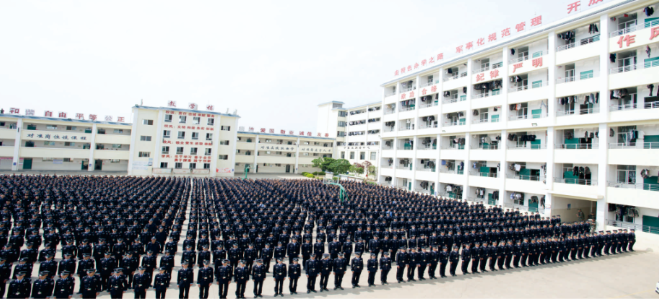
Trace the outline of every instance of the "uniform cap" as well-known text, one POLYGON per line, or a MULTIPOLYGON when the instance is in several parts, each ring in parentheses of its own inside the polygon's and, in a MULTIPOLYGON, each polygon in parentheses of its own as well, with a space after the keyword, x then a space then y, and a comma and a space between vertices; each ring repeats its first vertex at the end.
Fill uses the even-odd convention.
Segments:
POLYGON ((168 269, 165 267, 160 267, 159 270, 161 271, 165 271, 168 269))
POLYGON ((41 276, 47 276, 49 273, 49 271, 43 271, 38 274, 41 276))
POLYGON ((69 275, 70 274, 69 271, 65 271, 67 270, 63 271, 62 270, 61 275, 69 275))
POLYGON ((209 264, 209 260, 205 260, 204 259, 203 264, 208 265, 209 264))
POLYGON ((256 259, 255 262, 259 263, 263 263, 263 260, 261 259, 256 259))
POLYGON ((294 263, 295 262, 298 262, 300 260, 297 258, 293 258, 294 263))

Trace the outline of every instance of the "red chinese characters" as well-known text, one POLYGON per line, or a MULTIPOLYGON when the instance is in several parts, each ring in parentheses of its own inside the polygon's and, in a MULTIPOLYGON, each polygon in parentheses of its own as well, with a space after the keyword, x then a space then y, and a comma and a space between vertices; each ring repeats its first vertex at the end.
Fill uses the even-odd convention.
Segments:
POLYGON ((169 101, 168 104, 169 107, 176 107, 176 101, 169 101))
POLYGON ((329 137, 329 134, 327 133, 324 134, 325 137, 329 137))
POLYGON ((431 57, 429 60, 429 63, 434 63, 435 61, 435 57, 431 57))
POLYGON ((83 120, 84 120, 84 114, 82 113, 76 113, 76 119, 83 120))
POLYGON ((401 74, 405 73, 405 68, 403 68, 405 67, 401 68, 400 72, 401 74))
POLYGON ((52 113, 54 112, 50 111, 45 111, 45 112, 44 116, 47 117, 52 117, 52 113))
POLYGON ((289 135, 294 135, 294 131, 292 130, 290 130, 289 133, 289 135))
POLYGON ((284 134, 287 132, 284 130, 280 130, 280 134, 284 134))
POLYGON ((461 46, 457 46, 456 49, 456 53, 460 53, 463 52, 463 45, 459 45, 461 46))
POLYGON ((67 116, 66 112, 59 112, 58 117, 62 118, 66 118, 67 116))
POLYGON ((501 32, 501 36, 502 38, 508 36, 510 36, 511 35, 510 30, 510 28, 505 28, 507 29, 503 29, 501 32))
POLYGON ((478 38, 477 41, 477 45, 479 46, 483 46, 484 44, 484 38, 478 38))
POLYGON ((320 132, 318 132, 317 135, 317 137, 322 137, 320 132))
POLYGON ((466 45, 466 49, 469 50, 473 48, 473 42, 468 42, 466 45))
POLYGON ((427 90, 425 88, 423 89, 422 89, 421 93, 422 95, 426 95, 427 94, 427 90))
POLYGON ((401 99, 406 99, 406 94, 402 93, 404 94, 401 94, 401 99))
POLYGON ((538 57, 540 58, 536 58, 532 60, 532 66, 538 68, 536 67, 541 67, 543 65, 543 61, 542 57, 538 57))
POLYGON ((495 78, 499 76, 499 70, 497 69, 490 71, 490 78, 492 78, 490 79, 495 78))
POLYGON ((489 34, 488 37, 488 42, 496 41, 497 37, 496 33, 491 33, 493 34, 489 34))
POLYGON ((477 74, 476 77, 476 82, 479 82, 484 80, 484 78, 485 74, 483 73, 479 74, 477 74))
POLYGON ((409 98, 410 98, 414 97, 415 93, 414 95, 414 91, 411 91, 409 94, 409 98))
POLYGON ((271 128, 269 129, 269 133, 275 134, 273 133, 275 133, 275 129, 271 128))
POLYGON ((651 29, 651 33, 650 40, 654 39, 655 37, 659 36, 659 27, 655 27, 651 29))
POLYGON ((407 67, 407 71, 412 71, 412 66, 411 65, 407 67))
POLYGON ((438 86, 434 85, 431 87, 431 92, 436 92, 437 91, 437 87, 438 86))
POLYGON ((427 60, 425 59, 424 58, 421 62, 421 65, 424 66, 427 64, 427 60))
POLYGON ((10 108, 10 114, 19 114, 20 112, 20 108, 10 108))
POLYGON ((517 31, 518 32, 523 31, 525 26, 525 22, 520 22, 522 23, 516 24, 516 27, 515 27, 517 31))
POLYGON ((397 69, 395 72, 395 76, 398 76, 399 75, 399 71, 397 69))
POLYGON ((307 132, 307 136, 312 136, 312 132, 307 132))
POLYGON ((89 117, 89 119, 95 121, 97 119, 97 115, 95 114, 90 114, 89 117))
POLYGON ((542 16, 538 16, 531 19, 531 26, 537 26, 542 24, 542 16))
POLYGON ((214 105, 207 105, 206 108, 207 110, 212 111, 214 110, 214 105))
POLYGON ((260 131, 261 133, 265 133, 266 131, 266 129, 265 128, 261 128, 260 131))
POLYGON ((417 69, 419 66, 419 64, 417 63, 414 64, 414 69, 417 69))
POLYGON ((567 7, 568 13, 569 14, 577 11, 579 6, 580 6, 580 1, 576 1, 578 2, 575 2, 568 4, 568 9, 567 7))
POLYGON ((441 54, 437 54, 437 61, 442 60, 443 60, 443 53, 439 53, 441 54))
POLYGON ((637 35, 626 35, 623 37, 622 35, 619 39, 617 43, 621 49, 623 46, 623 44, 627 44, 624 46, 628 47, 631 45, 629 44, 635 43, 635 36, 637 35))
POLYGON ((516 63, 518 64, 514 64, 513 67, 513 73, 515 73, 516 69, 521 68, 523 65, 523 63, 516 63))
POLYGON ((304 131, 300 131, 299 134, 300 136, 304 136, 304 131))
POLYGON ((603 0, 590 0, 588 6, 590 6, 596 4, 600 2, 603 2, 603 0))

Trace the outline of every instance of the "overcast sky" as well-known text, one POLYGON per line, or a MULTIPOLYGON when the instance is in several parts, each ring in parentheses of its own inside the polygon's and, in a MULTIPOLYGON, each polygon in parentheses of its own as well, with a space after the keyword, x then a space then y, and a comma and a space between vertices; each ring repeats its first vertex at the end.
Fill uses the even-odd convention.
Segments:
POLYGON ((393 78, 393 70, 412 63, 444 46, 452 46, 510 26, 539 14, 565 15, 565 0, 553 1, 382 1, 176 1, 21 1, 0 1, 0 106, 6 110, 10 107, 33 108, 40 117, 47 110, 92 114, 130 117, 131 107, 143 100, 146 106, 165 106, 168 101, 175 100, 180 108, 192 102, 202 105, 213 104, 216 111, 238 110, 240 125, 291 130, 316 131, 317 104, 329 101, 342 101, 349 107, 382 100, 380 84, 393 78))

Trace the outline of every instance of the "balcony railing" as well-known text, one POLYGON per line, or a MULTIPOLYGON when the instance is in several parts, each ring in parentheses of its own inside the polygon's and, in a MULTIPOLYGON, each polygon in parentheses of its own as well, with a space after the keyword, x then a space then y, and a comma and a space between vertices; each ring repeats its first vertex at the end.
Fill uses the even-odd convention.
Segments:
POLYGON ((388 91, 387 93, 386 91, 384 97, 388 97, 396 95, 396 92, 394 91, 388 91))
POLYGON ((512 121, 522 120, 529 119, 536 119, 548 117, 546 112, 540 112, 542 113, 530 114, 526 113, 519 115, 513 115, 509 116, 509 120, 512 121))
POLYGON ((393 110, 391 110, 387 109, 383 111, 383 115, 386 115, 393 114, 397 111, 393 110))
POLYGON ((469 171, 470 175, 473 176, 485 177, 496 178, 498 177, 498 173, 496 172, 485 172, 473 171, 469 171))
POLYGON ((554 182, 556 183, 573 184, 580 185, 597 186, 597 180, 588 179, 568 178, 554 178, 554 182))
POLYGON ((561 116, 576 115, 582 115, 599 113, 600 111, 599 106, 594 106, 594 107, 583 109, 565 110, 561 110, 557 111, 557 117, 561 116))
POLYGON ((535 150, 546 149, 546 144, 543 143, 539 144, 532 144, 529 142, 525 142, 527 143, 513 144, 509 144, 507 148, 511 150, 535 150))
POLYGON ((435 150, 437 149, 437 145, 435 144, 429 145, 431 144, 423 144, 418 147, 418 150, 435 150))
POLYGON ((477 142, 472 142, 472 150, 497 150, 499 149, 499 145, 497 144, 493 144, 491 143, 486 146, 477 142))
POLYGON ((442 80, 445 82, 452 80, 454 80, 465 77, 467 76, 467 72, 462 72, 464 73, 456 74, 447 74, 447 76, 442 80))
POLYGON ((436 169, 431 167, 427 167, 423 166, 425 167, 418 167, 417 166, 416 171, 433 172, 436 172, 436 169))
POLYGON ((444 150, 464 150, 464 145, 454 144, 450 146, 445 145, 440 149, 444 150))
POLYGON ((528 50, 527 52, 517 53, 518 57, 513 58, 509 60, 509 64, 512 64, 525 61, 529 59, 529 57, 528 50))
POLYGON ((473 119, 472 122, 473 124, 488 123, 489 123, 489 119, 487 118, 483 118, 485 119, 473 119))
POLYGON ((395 126, 386 126, 383 128, 383 132, 394 132, 395 130, 395 126))
POLYGON ((574 144, 556 144, 555 147, 557 149, 598 149, 600 144, 596 143, 589 143, 591 144, 585 143, 576 143, 574 144))
POLYGON ((445 121, 443 125, 444 127, 457 126, 461 126, 466 124, 466 122, 458 121, 453 122, 449 121, 445 121))
POLYGON ((607 219, 607 225, 612 226, 619 227, 625 229, 634 229, 636 233, 637 232, 643 232, 650 233, 659 234, 659 228, 652 226, 648 226, 639 224, 635 224, 621 221, 613 220, 609 219, 608 221, 607 219))
POLYGON ((405 170, 412 170, 412 164, 407 164, 409 165, 400 165, 396 167, 396 169, 405 170))
POLYGON ((659 100, 658 102, 654 102, 642 104, 637 103, 629 104, 614 104, 610 106, 610 110, 611 112, 628 110, 643 109, 652 109, 659 108, 659 100))
POLYGON ((610 143, 609 145, 609 149, 639 149, 642 145, 642 149, 659 149, 659 142, 642 142, 644 143, 636 142, 631 142, 630 144, 624 143, 610 143))
POLYGON ((564 78, 560 78, 556 80, 556 84, 559 84, 572 82, 586 80, 588 79, 597 78, 599 74, 591 73, 581 75, 577 76, 569 76, 564 78))
POLYGON ((430 101, 422 102, 419 106, 420 109, 429 108, 429 107, 438 106, 438 101, 434 100, 432 100, 430 101))
POLYGON ((439 80, 432 80, 434 81, 430 81, 422 82, 420 85, 420 87, 428 87, 439 83, 439 80))
POLYGON ((612 187, 619 188, 638 189, 650 191, 659 191, 659 184, 637 183, 633 184, 621 182, 609 181, 607 185, 607 186, 612 187))
POLYGON ((464 174, 464 170, 462 169, 448 169, 443 167, 441 168, 440 169, 440 173, 451 174, 463 175, 464 174))
POLYGON ((399 131, 401 131, 414 130, 414 126, 412 125, 410 126, 401 126, 399 127, 399 131))
POLYGON ((405 145, 400 145, 396 148, 399 150, 413 150, 413 146, 409 144, 403 144, 405 145))
POLYGON ((411 111, 415 110, 415 106, 411 105, 409 106, 401 106, 400 111, 400 112, 411 111))
POLYGON ((416 90, 416 86, 404 87, 401 86, 401 93, 407 92, 409 91, 416 90))
POLYGON ((522 180, 535 181, 540 181, 540 176, 524 175, 520 175, 508 174, 506 177, 510 179, 522 180))
POLYGON ((449 104, 458 102, 458 94, 452 94, 452 95, 448 97, 443 97, 442 102, 444 104, 449 104))
POLYGON ((600 40, 600 36, 599 34, 594 36, 582 39, 577 44, 576 42, 565 45, 559 46, 557 48, 557 52, 577 47, 577 46, 584 45, 599 41, 600 40))
POLYGON ((431 124, 422 123, 419 127, 419 129, 426 129, 433 128, 437 128, 438 126, 437 122, 434 122, 431 124))
POLYGON ((478 99, 485 98, 487 97, 500 95, 500 90, 494 90, 492 91, 478 94, 474 94, 472 98, 473 99, 478 99))

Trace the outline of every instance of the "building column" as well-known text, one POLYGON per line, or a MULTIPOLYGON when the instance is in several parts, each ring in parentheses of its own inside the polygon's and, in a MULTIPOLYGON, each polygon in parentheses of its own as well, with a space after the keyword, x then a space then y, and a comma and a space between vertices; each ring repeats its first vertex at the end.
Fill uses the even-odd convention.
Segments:
MULTIPOLYGON (((553 126, 547 128, 547 160, 546 162, 547 164, 545 176, 545 182, 547 190, 553 190, 554 176, 555 171, 554 159, 555 129, 553 126)), ((551 194, 545 191, 545 211, 537 210, 542 213, 547 217, 551 217, 551 213, 547 214, 547 212, 552 212, 546 208, 547 206, 551 207, 551 194)))
POLYGON ((416 174, 417 170, 416 159, 418 147, 418 136, 414 135, 416 136, 413 136, 413 145, 412 170, 412 190, 410 191, 415 191, 416 185, 416 174))
POLYGON ((15 142, 13 154, 12 168, 10 169, 13 171, 18 171, 19 169, 20 155, 21 141, 21 132, 23 129, 23 121, 22 117, 17 119, 17 124, 15 136, 14 140, 15 142))
MULTIPOLYGON (((436 154, 436 165, 435 186, 435 194, 433 195, 438 195, 440 192, 439 188, 440 190, 439 175, 440 177, 439 171, 441 166, 440 153, 441 143, 440 145, 441 140, 441 136, 442 135, 438 134, 436 135, 437 141, 437 149, 435 150, 436 154)), ((442 95, 440 92, 440 96, 442 95)), ((441 101, 440 104, 441 106, 441 101)))
POLYGON ((465 135, 465 151, 466 151, 464 163, 465 163, 463 171, 463 177, 464 175, 463 182, 463 200, 467 200, 469 194, 471 194, 470 190, 469 181, 469 170, 471 170, 471 162, 469 154, 471 146, 472 140, 472 135, 468 131, 465 135))
MULTIPOLYGON (((95 167, 94 166, 95 162, 94 155, 96 144, 95 137, 96 139, 97 131, 97 125, 95 122, 92 127, 92 134, 90 144, 90 150, 88 167, 88 171, 93 171, 95 167)), ((133 145, 131 143, 130 147, 132 148, 133 145)))
MULTIPOLYGON (((467 99, 467 110, 465 111, 466 117, 465 131, 468 131, 471 126, 473 115, 471 108, 471 105, 473 93, 472 76, 474 72, 472 71, 473 65, 473 61, 470 57, 467 62, 467 74, 468 82, 466 87, 467 89, 466 97, 467 99)), ((469 148, 465 148, 466 150, 469 148)), ((464 192, 463 195, 464 197, 464 192)))
MULTIPOLYGON (((599 62, 600 68, 600 74, 598 79, 600 85, 599 92, 600 122, 608 122, 608 114, 610 102, 610 96, 608 84, 609 80, 608 74, 609 70, 609 35, 610 30, 609 27, 609 16, 606 14, 600 16, 600 44, 599 48, 600 54, 599 62)), ((600 147, 600 151, 608 149, 608 147, 600 147)))
MULTIPOLYGON (((502 67, 499 68, 500 70, 502 81, 502 85, 500 93, 503 99, 506 99, 503 104, 499 109, 500 112, 499 117, 499 122, 501 127, 505 128, 508 120, 508 110, 509 112, 507 101, 510 88, 509 69, 509 61, 508 57, 509 49, 506 45, 502 50, 502 67)), ((505 137, 504 139, 502 135, 502 141, 505 141, 505 137)))
POLYGON ((500 159, 498 172, 499 186, 499 199, 497 204, 503 207, 505 202, 506 196, 506 191, 505 187, 506 177, 505 172, 506 174, 507 162, 506 158, 507 152, 507 131, 502 129, 501 134, 501 143, 499 146, 500 159))
MULTIPOLYGON (((551 125, 555 125, 556 111, 556 100, 555 96, 556 76, 556 69, 555 60, 557 45, 556 41, 557 39, 557 34, 552 30, 548 35, 548 42, 547 67, 547 86, 549 87, 547 95, 548 100, 547 107, 548 116, 551 125)), ((547 147, 548 150, 551 149, 553 150, 553 144, 551 148, 547 147)))
POLYGON ((599 126, 598 172, 597 193, 598 197, 602 196, 602 199, 598 199, 597 204, 596 221, 598 230, 602 230, 606 227, 607 205, 607 177, 609 169, 608 160, 609 126, 605 123, 601 123, 599 126))
POLYGON ((393 158, 392 172, 393 170, 392 179, 392 183, 394 187, 397 187, 397 179, 396 175, 397 165, 397 151, 398 143, 397 145, 398 139, 396 136, 393 140, 393 158))
MULTIPOLYGON (((166 110, 160 108, 158 118, 156 122, 156 127, 158 131, 156 133, 155 147, 153 161, 152 169, 152 173, 154 168, 160 168, 160 158, 162 154, 163 135, 164 127, 164 118, 166 110)), ((170 133, 170 140, 172 137, 170 133)), ((211 168, 211 172, 212 170, 214 168, 211 168)))
MULTIPOLYGON (((221 115, 215 115, 214 120, 213 133, 211 153, 211 164, 210 171, 213 172, 208 175, 211 177, 215 177, 217 174, 217 165, 219 158, 219 149, 220 137, 219 137, 221 130, 221 115)), ((229 156, 232 162, 231 166, 232 170, 235 167, 235 157, 236 153, 235 148, 237 144, 237 129, 238 127, 236 122, 236 129, 235 131, 236 135, 230 143, 233 143, 234 150, 229 156)), ((236 170, 234 169, 234 174, 236 170)))
POLYGON ((132 175, 132 167, 135 154, 136 134, 137 134, 138 116, 139 109, 135 108, 133 108, 133 118, 131 130, 131 142, 128 165, 128 175, 132 175))
POLYGON ((259 135, 256 135, 255 144, 256 145, 254 151, 254 163, 253 167, 250 168, 250 172, 252 168, 254 173, 258 172, 257 171, 258 163, 258 159, 259 141, 259 135))
MULTIPOLYGON (((235 128, 233 132, 232 142, 233 146, 231 146, 231 153, 229 156, 231 163, 232 175, 235 175, 236 171, 235 167, 236 159, 237 136, 239 125, 238 127, 239 118, 236 118, 235 128)), ((218 127, 214 130, 219 130, 220 126, 219 124, 219 120, 218 118, 218 123, 214 124, 218 127)), ((220 154, 217 151, 211 151, 216 154, 220 154)), ((217 142, 219 145, 219 133, 218 136, 217 142)), ((217 161, 217 159, 213 159, 210 161, 217 161)), ((212 164, 211 162, 211 170, 213 169, 212 164)))
POLYGON ((298 168, 299 154, 300 142, 301 142, 299 137, 298 136, 297 143, 296 153, 295 164, 295 173, 298 173, 298 168))

